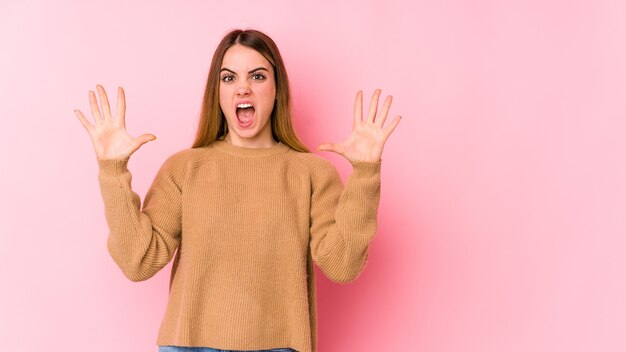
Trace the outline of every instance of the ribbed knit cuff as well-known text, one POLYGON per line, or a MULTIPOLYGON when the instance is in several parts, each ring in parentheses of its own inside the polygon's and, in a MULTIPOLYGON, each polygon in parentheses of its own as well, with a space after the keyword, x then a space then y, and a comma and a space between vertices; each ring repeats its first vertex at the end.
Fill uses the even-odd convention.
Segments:
POLYGON ((110 176, 117 176, 123 173, 128 170, 127 166, 129 159, 97 159, 100 172, 105 175, 110 176))
POLYGON ((380 173, 382 159, 376 162, 360 161, 349 161, 353 167, 353 172, 352 174, 358 177, 365 177, 373 175, 380 173))

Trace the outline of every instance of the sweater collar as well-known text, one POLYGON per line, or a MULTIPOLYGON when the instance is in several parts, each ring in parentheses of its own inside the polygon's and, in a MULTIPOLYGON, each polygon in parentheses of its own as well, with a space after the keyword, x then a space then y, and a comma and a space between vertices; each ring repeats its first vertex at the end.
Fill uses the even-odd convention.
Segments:
POLYGON ((289 146, 286 145, 279 141, 277 144, 271 147, 263 148, 254 148, 244 147, 233 145, 223 140, 215 140, 212 144, 218 149, 229 154, 237 156, 251 158, 268 156, 283 153, 289 150, 289 146))

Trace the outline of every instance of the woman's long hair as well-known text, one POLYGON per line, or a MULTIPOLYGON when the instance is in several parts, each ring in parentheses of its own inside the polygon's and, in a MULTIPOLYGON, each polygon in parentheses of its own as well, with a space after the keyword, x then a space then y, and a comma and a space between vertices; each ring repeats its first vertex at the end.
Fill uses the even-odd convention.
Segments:
POLYGON ((270 37, 257 30, 233 30, 224 37, 214 53, 209 71, 197 133, 192 148, 204 147, 219 139, 223 139, 228 130, 225 118, 219 104, 219 75, 224 55, 228 49, 234 45, 239 44, 254 49, 265 57, 273 65, 276 85, 276 99, 271 116, 271 128, 273 138, 300 152, 311 152, 297 137, 292 126, 291 98, 287 73, 282 58, 276 45, 270 37))

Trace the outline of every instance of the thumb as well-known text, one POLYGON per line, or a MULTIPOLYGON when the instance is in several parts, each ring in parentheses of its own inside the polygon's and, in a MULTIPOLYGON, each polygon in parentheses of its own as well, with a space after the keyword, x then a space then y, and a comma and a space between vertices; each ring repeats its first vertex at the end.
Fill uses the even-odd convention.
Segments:
POLYGON ((322 143, 324 144, 320 144, 317 148, 317 150, 322 151, 329 151, 341 154, 343 150, 343 146, 341 144, 335 143, 322 143))
POLYGON ((143 134, 135 139, 135 140, 137 147, 139 147, 146 143, 151 141, 156 140, 156 136, 155 136, 152 134, 143 134))

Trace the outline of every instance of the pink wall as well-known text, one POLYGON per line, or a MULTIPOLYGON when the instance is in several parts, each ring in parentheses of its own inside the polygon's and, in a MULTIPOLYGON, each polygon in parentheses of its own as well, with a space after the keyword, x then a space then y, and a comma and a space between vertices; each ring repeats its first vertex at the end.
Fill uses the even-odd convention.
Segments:
MULTIPOLYGON (((131 159, 134 189, 143 196, 165 157, 191 145, 203 88, 212 52, 224 33, 235 27, 256 27, 270 34, 282 50, 291 78, 297 115, 296 128, 308 145, 341 140, 349 133, 354 92, 363 88, 368 96, 378 86, 395 97, 391 113, 405 116, 385 147, 379 233, 372 245, 368 264, 359 280, 349 285, 331 284, 318 270, 320 351, 626 351, 626 103, 626 6, 623 1, 333 1, 324 6, 292 1, 185 2, 147 1, 31 1, 0 1, 0 107, 3 117, 0 132, 1 241, 0 340, 5 351, 156 351, 155 338, 166 304, 170 265, 149 281, 135 284, 125 279, 106 251, 107 229, 97 182, 97 166, 89 138, 73 113, 74 108, 89 114, 87 92, 100 82, 111 94, 119 84, 126 88, 128 128, 131 134, 154 133, 159 139, 144 146, 131 159)), ((333 154, 321 153, 335 163, 345 178, 350 171, 348 162, 333 154)))

